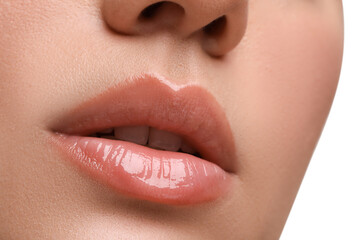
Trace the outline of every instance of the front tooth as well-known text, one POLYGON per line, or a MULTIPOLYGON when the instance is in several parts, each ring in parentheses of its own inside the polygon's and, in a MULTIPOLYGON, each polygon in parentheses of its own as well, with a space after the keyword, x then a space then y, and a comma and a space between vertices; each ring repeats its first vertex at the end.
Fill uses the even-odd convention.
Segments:
POLYGON ((129 126, 125 127, 118 127, 114 129, 114 135, 116 139, 127 141, 142 145, 146 145, 148 141, 149 133, 149 127, 147 126, 129 126))
POLYGON ((166 131, 160 130, 154 128, 150 128, 149 139, 149 141, 148 146, 154 148, 170 151, 177 151, 180 149, 182 141, 181 137, 178 136, 172 133, 166 131))

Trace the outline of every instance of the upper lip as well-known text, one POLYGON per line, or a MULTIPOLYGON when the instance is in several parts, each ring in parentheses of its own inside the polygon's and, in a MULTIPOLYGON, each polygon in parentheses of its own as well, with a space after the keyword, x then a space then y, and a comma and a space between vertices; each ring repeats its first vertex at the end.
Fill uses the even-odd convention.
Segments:
POLYGON ((231 129, 224 112, 221 107, 212 95, 202 87, 197 85, 193 85, 177 86, 161 78, 148 74, 135 78, 131 78, 132 82, 123 82, 88 100, 71 110, 62 118, 57 121, 52 128, 53 131, 72 135, 85 135, 109 128, 115 127, 135 125, 145 125, 175 133, 181 136, 195 147, 195 148, 204 159, 214 163, 230 173, 235 171, 236 156, 234 142, 231 129))

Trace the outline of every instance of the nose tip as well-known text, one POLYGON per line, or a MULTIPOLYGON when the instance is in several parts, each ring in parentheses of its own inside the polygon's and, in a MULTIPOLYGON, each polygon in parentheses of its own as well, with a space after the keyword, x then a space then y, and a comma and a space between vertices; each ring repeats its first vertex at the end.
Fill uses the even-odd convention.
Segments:
POLYGON ((200 39, 203 50, 212 56, 220 56, 224 55, 233 49, 241 40, 245 32, 247 21, 247 0, 176 0, 172 1, 142 0, 131 1, 125 0, 103 0, 102 11, 104 20, 109 27, 118 34, 127 35, 141 36, 154 33, 160 30, 164 30, 171 31, 181 38, 188 38, 195 34, 199 34, 201 37, 196 39, 200 39))

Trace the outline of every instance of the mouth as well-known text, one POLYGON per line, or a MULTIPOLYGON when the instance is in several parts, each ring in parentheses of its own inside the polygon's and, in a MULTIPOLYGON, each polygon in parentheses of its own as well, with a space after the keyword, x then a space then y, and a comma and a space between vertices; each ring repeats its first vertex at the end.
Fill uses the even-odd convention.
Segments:
POLYGON ((167 151, 176 152, 180 152, 189 154, 201 158, 201 156, 191 144, 187 142, 180 136, 174 133, 148 126, 124 126, 118 127, 105 129, 95 133, 90 134, 89 137, 95 137, 105 139, 120 140, 134 143, 139 145, 146 146, 149 148, 167 151))
POLYGON ((83 103, 55 122, 52 128, 51 142, 60 152, 64 158, 77 166, 92 177, 110 187, 121 194, 140 199, 167 204, 176 205, 196 204, 215 200, 228 193, 234 177, 236 157, 234 143, 230 126, 221 107, 212 95, 199 85, 190 85, 178 86, 152 75, 145 75, 122 83, 83 103))

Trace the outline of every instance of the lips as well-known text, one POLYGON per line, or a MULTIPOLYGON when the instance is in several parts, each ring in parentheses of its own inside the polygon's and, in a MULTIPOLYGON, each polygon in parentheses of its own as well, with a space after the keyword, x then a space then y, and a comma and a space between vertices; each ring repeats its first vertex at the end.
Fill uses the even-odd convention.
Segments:
MULTIPOLYGON (((210 93, 200 86, 196 85, 176 86, 167 81, 148 74, 122 83, 89 100, 72 110, 53 124, 51 142, 60 152, 65 159, 73 163, 92 177, 107 185, 122 194, 144 200, 176 205, 193 204, 211 201, 227 194, 232 183, 236 157, 234 143, 230 126, 221 107, 210 93), (94 133, 110 131, 107 129, 116 129, 121 132, 130 131, 127 129, 154 129, 152 134, 170 136, 174 139, 179 139, 199 155, 193 155, 189 153, 161 150, 149 147, 143 137, 137 138, 142 140, 142 145, 112 137, 104 138, 94 137, 94 133)), ((167 143, 167 141, 151 141, 167 143)))

